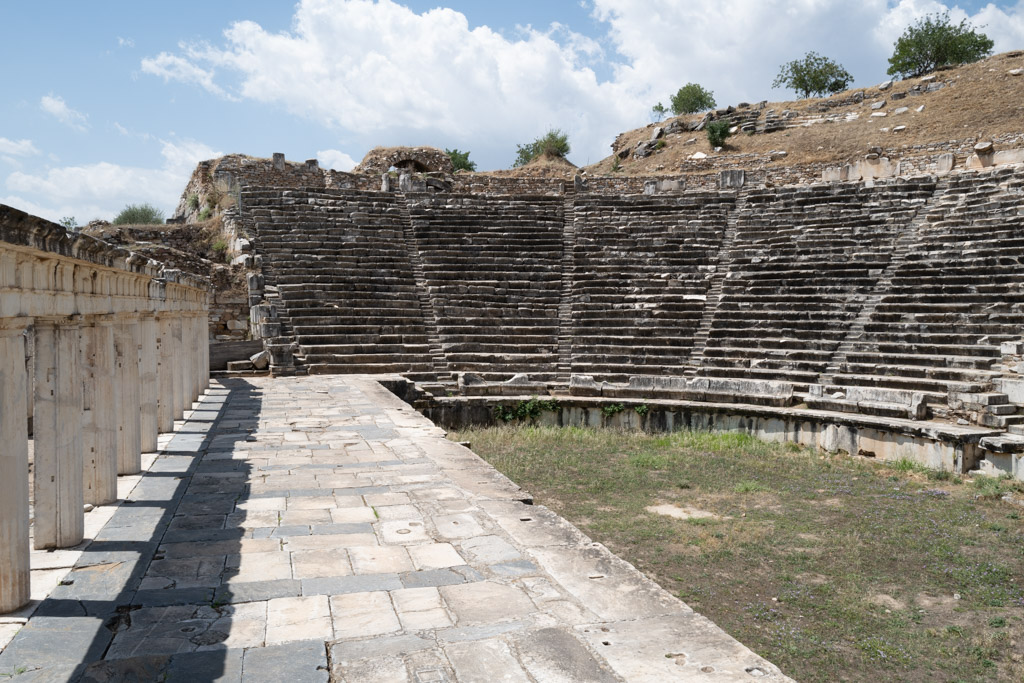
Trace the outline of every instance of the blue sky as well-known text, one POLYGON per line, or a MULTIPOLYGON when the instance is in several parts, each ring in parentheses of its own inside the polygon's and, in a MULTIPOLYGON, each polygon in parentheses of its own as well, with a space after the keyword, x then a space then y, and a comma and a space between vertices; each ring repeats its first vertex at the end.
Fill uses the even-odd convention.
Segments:
POLYGON ((769 87, 779 65, 812 49, 839 60, 862 86, 882 81, 893 41, 914 18, 945 9, 983 25, 999 51, 1024 47, 1024 2, 941 4, 935 0, 837 2, 830 0, 734 0, 714 5, 676 0, 584 0, 496 2, 345 0, 174 2, 93 2, 39 0, 0 6, 3 101, 0 105, 0 201, 49 218, 110 218, 127 203, 151 202, 170 214, 196 161, 232 151, 265 157, 278 150, 294 161, 317 157, 323 165, 346 170, 375 145, 424 144, 470 150, 481 169, 508 168, 517 146, 556 126, 569 132, 574 163, 583 165, 605 157, 616 134, 648 122, 650 107, 688 81, 698 82, 713 90, 719 104, 792 97, 769 87))

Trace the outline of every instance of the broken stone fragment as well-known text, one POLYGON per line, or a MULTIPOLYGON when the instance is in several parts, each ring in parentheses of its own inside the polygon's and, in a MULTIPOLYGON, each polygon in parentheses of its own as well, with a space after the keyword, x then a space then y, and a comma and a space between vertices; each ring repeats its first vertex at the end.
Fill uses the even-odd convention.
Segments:
POLYGON ((983 155, 992 154, 994 150, 994 144, 990 141, 980 141, 974 145, 974 151, 979 155, 983 155))
POLYGON ((252 355, 249 359, 255 369, 260 370, 266 369, 270 362, 270 355, 268 351, 265 350, 252 355))
POLYGON ((873 110, 879 110, 886 106, 886 100, 881 100, 871 104, 870 107, 873 110))
POLYGON ((888 80, 878 85, 878 89, 881 91, 885 91, 892 87, 894 81, 888 80))

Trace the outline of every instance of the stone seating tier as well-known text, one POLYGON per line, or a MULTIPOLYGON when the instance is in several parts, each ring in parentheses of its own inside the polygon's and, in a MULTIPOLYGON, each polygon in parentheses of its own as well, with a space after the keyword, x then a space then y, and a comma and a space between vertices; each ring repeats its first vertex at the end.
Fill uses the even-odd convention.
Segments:
POLYGON ((799 394, 820 386, 818 405, 896 417, 910 408, 903 392, 920 393, 927 404, 936 405, 948 394, 984 392, 990 388, 1001 342, 1019 340, 1024 326, 1024 203, 1024 168, 878 182, 872 187, 854 183, 654 196, 399 194, 331 190, 245 191, 242 205, 258 231, 268 295, 279 303, 283 331, 300 343, 299 360, 326 369, 415 366, 416 373, 472 372, 486 382, 502 381, 520 372, 537 381, 567 381, 570 372, 621 383, 636 374, 789 382, 799 394), (881 398, 849 398, 858 391, 897 392, 881 398))

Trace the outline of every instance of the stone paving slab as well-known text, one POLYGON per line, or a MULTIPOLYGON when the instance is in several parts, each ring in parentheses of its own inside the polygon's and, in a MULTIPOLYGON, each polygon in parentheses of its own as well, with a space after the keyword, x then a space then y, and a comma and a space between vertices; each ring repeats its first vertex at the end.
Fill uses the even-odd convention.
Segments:
POLYGON ((0 675, 14 674, 13 681, 355 681, 602 681, 787 680, 779 671, 545 507, 526 504, 530 496, 368 377, 325 377, 231 380, 215 383, 154 460, 92 534, 92 543, 52 562, 65 579, 27 616, 0 622, 0 675))

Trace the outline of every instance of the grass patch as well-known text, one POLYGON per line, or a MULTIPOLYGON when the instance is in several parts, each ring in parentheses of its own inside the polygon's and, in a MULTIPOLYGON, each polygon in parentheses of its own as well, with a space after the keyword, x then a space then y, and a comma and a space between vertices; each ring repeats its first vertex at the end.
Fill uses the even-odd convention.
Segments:
POLYGON ((963 485, 957 477, 939 478, 909 462, 887 464, 760 442, 745 434, 694 432, 663 434, 609 430, 518 426, 451 433, 452 440, 473 442, 474 450, 534 495, 538 503, 550 506, 790 675, 801 681, 868 680, 1024 680, 1024 667, 1015 646, 1024 636, 1024 522, 997 496, 1022 489, 1018 481, 977 477, 963 485), (714 513, 715 518, 679 520, 645 512, 645 506, 669 503, 714 513))

